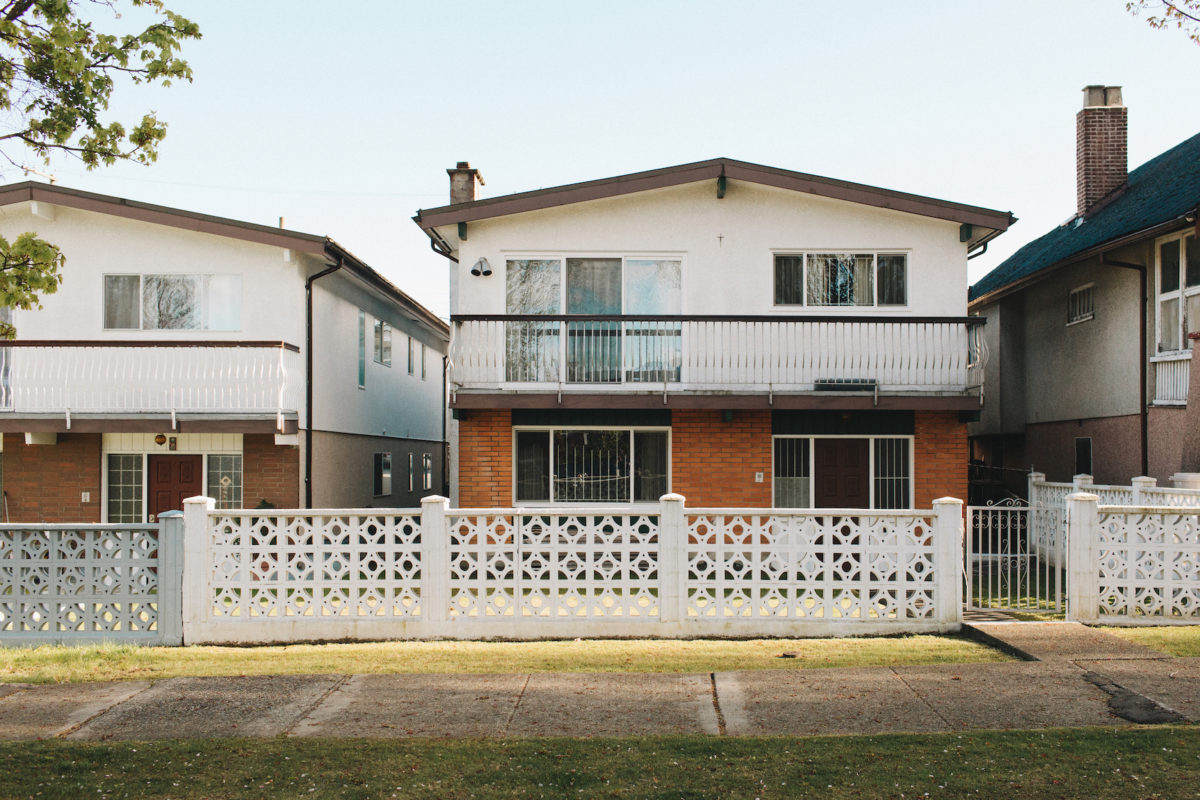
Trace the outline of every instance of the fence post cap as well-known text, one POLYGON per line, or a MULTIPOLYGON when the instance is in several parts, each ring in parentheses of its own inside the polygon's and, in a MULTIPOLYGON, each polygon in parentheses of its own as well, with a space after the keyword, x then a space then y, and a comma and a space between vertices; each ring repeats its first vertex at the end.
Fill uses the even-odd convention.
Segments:
POLYGON ((1086 492, 1074 492, 1066 496, 1066 501, 1099 502, 1099 496, 1095 494, 1086 492))
POLYGON ((678 502, 680 503, 685 502, 685 497, 677 493, 670 493, 660 496, 660 502, 678 502))
POLYGON ((183 504, 186 506, 192 504, 204 504, 209 509, 215 509, 215 499, 203 496, 194 496, 183 500, 183 504))
POLYGON ((432 495, 421 498, 421 505, 432 504, 444 504, 449 502, 448 498, 438 495, 432 495))
POLYGON ((963 500, 956 498, 947 496, 933 500, 933 506, 946 505, 952 505, 963 506, 963 500))

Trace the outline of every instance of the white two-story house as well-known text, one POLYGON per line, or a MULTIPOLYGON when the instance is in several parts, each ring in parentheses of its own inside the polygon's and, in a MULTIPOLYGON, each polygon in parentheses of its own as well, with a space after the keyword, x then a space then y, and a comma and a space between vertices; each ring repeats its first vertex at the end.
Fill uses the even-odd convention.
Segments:
POLYGON ((488 199, 477 199, 478 172, 464 162, 451 169, 451 205, 419 211, 414 219, 451 263, 450 405, 459 422, 452 469, 455 502, 465 507, 654 503, 666 491, 681 493, 691 506, 890 508, 927 507, 938 496, 966 497, 967 425, 984 403, 978 318, 967 317, 967 258, 1013 221, 1007 213, 722 158, 488 199))
POLYGON ((444 490, 444 360, 449 334, 444 323, 330 238, 26 181, 0 189, 0 233, 9 239, 29 230, 60 247, 66 258, 59 292, 43 297, 43 310, 8 310, 19 337, 0 346, 0 429, 3 446, 3 519, 14 522, 143 522, 180 505, 183 497, 206 493, 222 507, 412 507, 422 495, 444 490))

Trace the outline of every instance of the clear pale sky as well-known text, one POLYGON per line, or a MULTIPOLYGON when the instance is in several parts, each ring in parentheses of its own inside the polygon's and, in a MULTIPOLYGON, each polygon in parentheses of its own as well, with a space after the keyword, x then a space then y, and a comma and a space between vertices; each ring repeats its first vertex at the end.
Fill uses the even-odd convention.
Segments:
MULTIPOLYGON (((446 266, 411 219, 416 210, 447 203, 446 168, 463 159, 482 170, 486 197, 722 156, 1010 211, 1021 219, 969 268, 972 282, 1021 245, 1063 221, 1074 212, 1074 119, 1086 84, 1122 85, 1129 112, 1130 168, 1200 131, 1195 84, 1200 75, 1200 48, 1178 31, 1155 31, 1126 12, 1124 0, 958 0, 823 2, 609 0, 603 3, 462 1, 168 0, 169 6, 199 23, 205 38, 184 48, 196 80, 169 88, 123 88, 114 109, 126 120, 153 108, 170 127, 158 162, 149 168, 123 164, 87 173, 77 162, 57 158, 50 168, 62 185, 272 225, 331 236, 440 315, 448 313, 446 266)), ((24 180, 20 169, 0 170, 4 182, 24 180)))

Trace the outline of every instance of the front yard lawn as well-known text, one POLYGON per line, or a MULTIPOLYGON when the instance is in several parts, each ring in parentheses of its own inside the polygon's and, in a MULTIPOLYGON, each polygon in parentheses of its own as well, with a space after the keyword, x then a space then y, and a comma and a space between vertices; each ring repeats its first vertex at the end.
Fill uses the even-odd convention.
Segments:
POLYGON ((250 797, 367 798, 763 798, 1081 798, 1092 800, 1195 797, 1200 786, 1200 727, 1143 727, 839 737, 800 739, 782 737, 733 739, 699 736, 611 739, 403 740, 320 740, 284 739, 98 743, 51 741, 0 744, 0 796, 52 798, 109 797, 231 798, 250 797))
POLYGON ((114 645, 0 649, 0 681, 34 683, 152 679, 173 677, 284 674, 618 672, 699 673, 740 670, 996 662, 1010 659, 1004 654, 960 636, 915 635, 898 637, 780 640, 592 640, 525 642, 389 642, 243 647, 200 646, 179 648, 114 645), (783 653, 796 654, 791 658, 780 658, 783 653))
POLYGON ((1112 627, 1104 628, 1105 631, 1142 645, 1176 657, 1200 657, 1200 625, 1181 625, 1177 626, 1132 627, 1112 627))

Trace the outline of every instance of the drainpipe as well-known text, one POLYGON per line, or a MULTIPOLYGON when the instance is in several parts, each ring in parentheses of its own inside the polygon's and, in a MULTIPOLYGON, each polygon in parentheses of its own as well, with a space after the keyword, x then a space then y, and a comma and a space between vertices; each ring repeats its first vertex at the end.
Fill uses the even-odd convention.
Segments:
POLYGON ((1146 330, 1148 319, 1147 315, 1148 293, 1148 271, 1146 265, 1112 260, 1101 251, 1100 264, 1135 270, 1139 273, 1140 298, 1139 311, 1139 360, 1140 368, 1139 391, 1140 440, 1141 454, 1141 475, 1148 475, 1148 403, 1147 398, 1149 361, 1148 363, 1146 330))
POLYGON ((313 299, 312 286, 315 281, 342 268, 344 259, 339 255, 335 264, 308 277, 305 282, 306 296, 306 419, 305 442, 305 508, 312 508, 312 485, 311 474, 313 460, 312 456, 313 408, 313 299))
POLYGON ((442 494, 445 498, 450 496, 449 479, 449 465, 448 460, 449 450, 447 422, 448 385, 448 367, 449 359, 448 355, 443 355, 442 384, 443 392, 442 399, 442 419, 443 479, 442 494))

